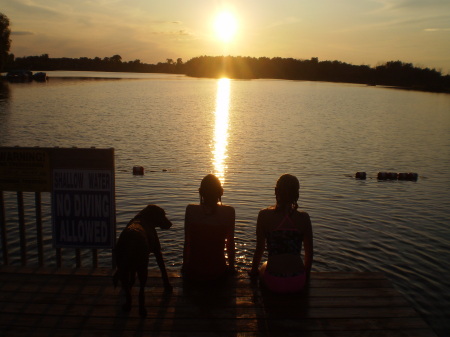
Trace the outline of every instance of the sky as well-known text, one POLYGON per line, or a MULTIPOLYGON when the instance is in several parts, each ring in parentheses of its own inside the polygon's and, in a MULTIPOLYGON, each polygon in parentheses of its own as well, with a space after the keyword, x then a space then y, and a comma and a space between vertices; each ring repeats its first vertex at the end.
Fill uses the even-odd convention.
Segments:
POLYGON ((398 60, 413 64, 417 67, 435 68, 445 74, 450 74, 450 0, 231 0, 227 1, 209 0, 173 0, 169 1, 141 0, 0 0, 0 11, 10 19, 12 45, 10 52, 17 57, 47 54, 51 57, 90 58, 120 55, 123 61, 139 61, 153 64, 171 59, 176 60, 180 58, 185 62, 194 57, 205 55, 210 56, 222 55, 306 59, 318 57, 319 61, 336 60, 356 65, 368 65, 374 67, 385 62, 398 60), (215 17, 225 10, 236 19, 235 35, 228 41, 222 41, 214 29, 215 17))

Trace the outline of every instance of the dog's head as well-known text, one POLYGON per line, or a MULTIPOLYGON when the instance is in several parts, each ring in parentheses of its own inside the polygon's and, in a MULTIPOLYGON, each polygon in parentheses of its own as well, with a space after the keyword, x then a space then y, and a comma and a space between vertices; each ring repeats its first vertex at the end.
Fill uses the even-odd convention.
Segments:
POLYGON ((143 210, 139 212, 138 217, 142 218, 142 221, 151 226, 155 228, 159 227, 162 229, 169 229, 172 225, 171 221, 167 219, 164 209, 156 205, 151 205, 151 204, 146 206, 143 210))

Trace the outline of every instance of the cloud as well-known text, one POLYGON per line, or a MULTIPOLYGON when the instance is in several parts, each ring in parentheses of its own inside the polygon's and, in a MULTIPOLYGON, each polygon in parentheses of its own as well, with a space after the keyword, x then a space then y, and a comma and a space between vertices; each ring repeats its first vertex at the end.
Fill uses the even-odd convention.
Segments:
POLYGON ((287 17, 282 19, 271 23, 267 28, 272 28, 280 26, 293 24, 301 21, 300 19, 293 17, 287 17))
POLYGON ((400 10, 409 9, 429 9, 436 8, 449 7, 449 0, 374 0, 384 5, 384 9, 400 10))
POLYGON ((450 31, 450 28, 427 28, 423 30, 426 32, 438 32, 442 31, 447 32, 445 31, 450 31))
POLYGON ((20 36, 34 35, 34 33, 29 31, 13 31, 12 30, 11 35, 20 36))
POLYGON ((150 34, 156 35, 160 35, 162 36, 164 35, 169 37, 172 36, 178 37, 180 36, 189 37, 194 36, 193 34, 183 29, 175 31, 154 31, 150 34))
POLYGON ((184 30, 179 30, 178 33, 178 35, 188 36, 193 35, 184 30))
POLYGON ((21 1, 17 0, 12 2, 11 6, 17 10, 21 13, 26 15, 30 15, 34 16, 38 15, 42 15, 59 16, 59 13, 55 10, 49 7, 33 3, 33 1, 21 1))

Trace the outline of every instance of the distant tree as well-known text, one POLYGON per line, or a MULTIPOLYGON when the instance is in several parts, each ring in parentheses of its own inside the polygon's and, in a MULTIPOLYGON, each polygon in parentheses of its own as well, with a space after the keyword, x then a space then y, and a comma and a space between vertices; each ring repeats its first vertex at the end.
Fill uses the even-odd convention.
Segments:
POLYGON ((116 54, 117 55, 112 56, 110 59, 111 63, 112 62, 120 63, 122 61, 122 57, 121 56, 116 54))
POLYGON ((0 14, 0 71, 2 71, 5 64, 8 59, 8 55, 10 48, 11 44, 10 33, 11 32, 9 27, 10 23, 9 19, 5 14, 1 13, 0 14))

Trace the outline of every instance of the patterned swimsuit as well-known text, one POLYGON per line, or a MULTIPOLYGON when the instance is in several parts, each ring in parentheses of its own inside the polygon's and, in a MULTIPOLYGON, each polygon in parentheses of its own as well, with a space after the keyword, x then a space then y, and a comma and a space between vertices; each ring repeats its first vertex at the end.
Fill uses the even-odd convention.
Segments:
MULTIPOLYGON (((302 234, 290 217, 286 215, 277 227, 272 231, 268 233, 266 238, 267 243, 268 257, 284 254, 300 255, 302 247, 303 238, 302 234)), ((306 275, 304 271, 286 274, 282 274, 270 272, 266 269, 263 276, 263 280, 267 288, 275 292, 282 293, 290 293, 300 291, 304 286, 306 282, 306 275)))
POLYGON ((272 231, 267 234, 267 243, 268 257, 283 254, 287 254, 300 255, 302 247, 303 235, 289 216, 290 215, 286 215, 277 227, 272 231))

